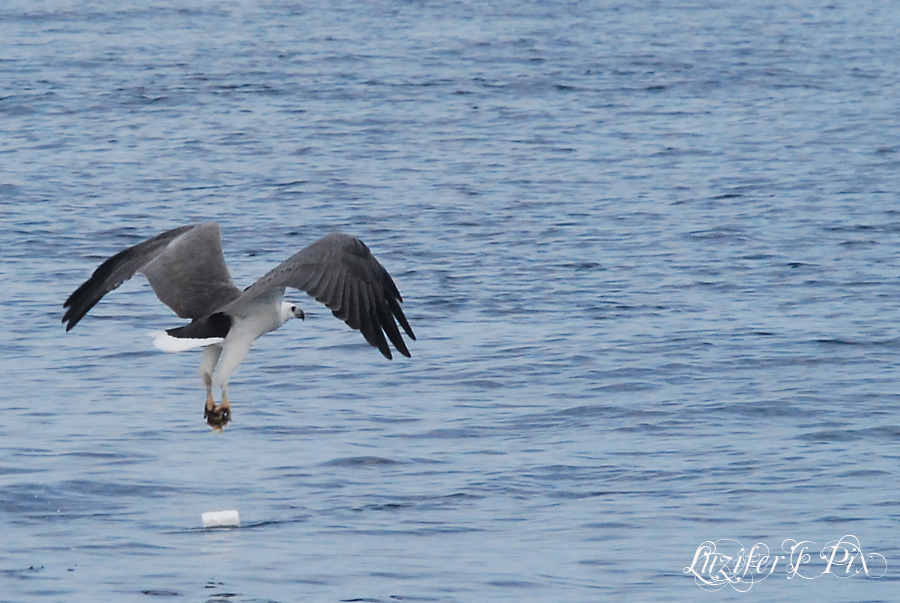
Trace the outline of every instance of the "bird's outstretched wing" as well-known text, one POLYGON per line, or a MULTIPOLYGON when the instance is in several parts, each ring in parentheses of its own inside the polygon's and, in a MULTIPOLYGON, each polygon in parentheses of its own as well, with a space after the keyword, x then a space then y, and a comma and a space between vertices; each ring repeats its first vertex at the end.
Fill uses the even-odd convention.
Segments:
POLYGON ((334 233, 325 236, 287 259, 245 290, 242 295, 219 310, 227 313, 230 308, 277 288, 291 287, 304 291, 331 309, 333 314, 354 329, 360 330, 367 342, 378 349, 389 360, 392 356, 385 336, 403 356, 410 357, 410 353, 398 328, 397 322, 413 341, 415 336, 400 306, 402 298, 389 273, 377 260, 363 242, 349 235, 334 233))
POLYGON ((194 319, 205 317, 242 294, 235 285, 225 263, 221 245, 220 229, 216 222, 185 226, 170 230, 122 251, 103 262, 88 280, 79 287, 64 303, 66 311, 62 319, 67 331, 73 328, 102 297, 139 272, 146 276, 159 299, 173 310, 179 317, 194 319))

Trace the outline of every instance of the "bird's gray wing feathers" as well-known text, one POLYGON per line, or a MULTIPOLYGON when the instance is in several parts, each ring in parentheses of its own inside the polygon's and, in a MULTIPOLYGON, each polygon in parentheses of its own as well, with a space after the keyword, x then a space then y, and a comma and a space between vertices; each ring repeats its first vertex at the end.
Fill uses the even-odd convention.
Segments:
POLYGON ((326 236, 306 247, 280 264, 247 289, 239 298, 220 310, 227 312, 230 306, 237 305, 273 289, 288 287, 303 290, 331 309, 333 314, 354 329, 360 330, 367 342, 378 349, 386 358, 391 359, 391 351, 387 342, 388 338, 401 355, 409 357, 410 353, 398 328, 397 323, 413 341, 415 336, 400 306, 402 298, 390 275, 371 253, 368 247, 360 240, 348 235, 334 233, 326 236))
POLYGON ((242 293, 234 284, 226 265, 222 251, 219 226, 214 222, 172 229, 120 252, 103 262, 88 280, 77 289, 64 303, 66 310, 62 320, 67 323, 66 330, 72 329, 102 297, 139 272, 146 276, 159 299, 173 310, 179 317, 195 319, 207 316, 223 305, 238 297, 242 293))

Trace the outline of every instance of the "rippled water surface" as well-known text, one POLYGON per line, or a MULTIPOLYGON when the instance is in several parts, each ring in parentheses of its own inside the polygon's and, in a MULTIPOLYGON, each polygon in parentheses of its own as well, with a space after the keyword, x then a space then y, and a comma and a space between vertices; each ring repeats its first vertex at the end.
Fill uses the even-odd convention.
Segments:
POLYGON ((0 302, 0 601, 311 601, 895 600, 900 576, 900 400, 897 375, 900 226, 900 12, 887 2, 740 2, 221 2, 13 0, 0 6, 0 302), (309 316, 261 339, 231 382, 235 419, 224 434, 209 433, 202 420, 203 388, 196 375, 199 353, 159 354, 145 332, 180 324, 140 278, 114 292, 68 335, 60 325, 61 303, 106 256, 170 227, 213 219, 222 223, 225 253, 242 287, 304 245, 337 228, 363 238, 395 277, 417 336, 412 359, 386 360, 306 295, 294 292, 309 316), (886 560, 883 577, 788 579, 784 566, 740 596, 730 585, 709 596, 685 573, 702 541, 729 539, 778 551, 785 539, 813 541, 813 553, 846 534, 886 560), (240 529, 203 530, 201 512, 239 509, 240 529))

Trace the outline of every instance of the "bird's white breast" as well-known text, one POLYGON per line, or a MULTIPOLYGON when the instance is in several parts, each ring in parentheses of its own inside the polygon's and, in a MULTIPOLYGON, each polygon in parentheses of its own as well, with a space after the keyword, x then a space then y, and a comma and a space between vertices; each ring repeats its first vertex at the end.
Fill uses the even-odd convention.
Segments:
POLYGON ((240 339, 251 342, 261 336, 278 328, 284 324, 283 311, 282 312, 283 289, 276 289, 247 301, 232 309, 228 314, 234 319, 226 340, 240 339))

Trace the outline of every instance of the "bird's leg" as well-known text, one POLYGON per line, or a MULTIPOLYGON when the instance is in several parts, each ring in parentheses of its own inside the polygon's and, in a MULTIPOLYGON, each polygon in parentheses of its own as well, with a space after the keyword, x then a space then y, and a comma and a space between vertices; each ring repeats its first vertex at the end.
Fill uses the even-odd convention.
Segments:
POLYGON ((205 420, 215 409, 215 404, 212 393, 212 376, 209 374, 204 374, 203 377, 206 388, 207 396, 205 403, 204 416, 205 420))
POLYGON ((205 385, 207 395, 204 407, 204 417, 209 425, 215 429, 221 429, 227 424, 230 419, 230 408, 227 404, 216 406, 213 396, 213 372, 222 352, 222 347, 219 345, 210 345, 205 348, 199 371, 199 373, 205 385))
MULTIPOLYGON (((214 381, 216 386, 221 388, 222 395, 220 404, 214 407, 213 411, 207 419, 207 423, 216 428, 223 428, 231 419, 231 410, 227 392, 228 381, 236 368, 246 356, 249 349, 250 341, 241 342, 239 336, 236 344, 229 346, 216 347, 221 351, 221 361, 218 365, 214 381)), ((229 333, 229 338, 236 332, 233 328, 229 333)))
POLYGON ((222 398, 219 407, 220 412, 222 413, 224 418, 224 422, 226 423, 230 421, 231 415, 231 408, 226 389, 223 387, 222 394, 222 398))

